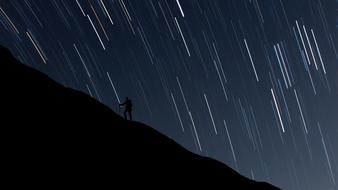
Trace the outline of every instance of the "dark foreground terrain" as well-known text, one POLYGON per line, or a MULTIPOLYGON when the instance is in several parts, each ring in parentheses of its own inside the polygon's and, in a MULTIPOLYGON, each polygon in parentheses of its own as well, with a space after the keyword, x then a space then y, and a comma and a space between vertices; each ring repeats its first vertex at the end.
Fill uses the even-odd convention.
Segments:
POLYGON ((170 139, 142 123, 126 121, 107 107, 83 93, 64 87, 38 71, 26 66, 15 59, 8 50, 0 46, 1 116, 1 145, 2 169, 6 177, 2 179, 11 187, 40 188, 79 188, 102 189, 102 187, 120 189, 125 189, 130 186, 139 189, 151 188, 164 189, 169 187, 180 189, 184 187, 195 188, 204 187, 224 189, 279 189, 263 182, 256 182, 244 177, 225 165, 212 159, 199 156, 188 151, 170 139))

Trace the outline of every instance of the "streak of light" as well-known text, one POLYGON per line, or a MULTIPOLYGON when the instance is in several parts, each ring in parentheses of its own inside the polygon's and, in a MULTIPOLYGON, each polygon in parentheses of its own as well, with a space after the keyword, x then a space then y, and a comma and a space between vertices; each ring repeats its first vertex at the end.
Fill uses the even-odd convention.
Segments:
POLYGON ((26 33, 30 40, 33 45, 37 51, 44 63, 46 64, 46 59, 43 55, 41 48, 39 46, 32 37, 32 33, 31 35, 30 31, 26 32, 26 33))
POLYGON ((180 114, 178 110, 176 102, 172 93, 171 92, 171 97, 173 101, 177 115, 179 119, 180 124, 183 132, 185 132, 185 129, 184 129, 180 114))
POLYGON ((307 127, 306 124, 303 114, 303 113, 299 100, 298 95, 296 89, 294 89, 294 93, 296 98, 298 107, 301 115, 302 120, 305 130, 306 133, 308 133, 307 127))
POLYGON ((109 41, 108 35, 107 34, 98 16, 94 8, 90 2, 90 6, 99 24, 101 28, 104 33, 104 34, 108 41, 109 41))
POLYGON ((334 185, 336 184, 334 176, 331 165, 331 163, 327 150, 325 140, 324 140, 320 124, 319 123, 318 121, 317 125, 318 123, 319 132, 320 130, 321 139, 325 153, 326 157, 330 172, 330 176, 334 185))
POLYGON ((204 97, 208 108, 209 114, 211 118, 214 130, 216 135, 218 134, 214 120, 211 110, 209 104, 208 100, 206 96, 206 94, 204 94, 204 97))
POLYGON ((248 54, 250 58, 251 64, 253 68, 257 82, 259 82, 259 80, 256 70, 252 57, 251 53, 248 46, 246 39, 244 39, 245 44, 248 54))
POLYGON ((308 45, 310 49, 310 52, 312 56, 313 62, 314 60, 316 70, 318 70, 318 68, 316 60, 314 55, 312 46, 309 39, 307 31, 304 25, 303 24, 303 28, 307 41, 308 45))
POLYGON ((87 68, 87 67, 79 51, 78 50, 77 46, 74 44, 73 45, 77 53, 78 54, 83 65, 89 78, 91 78, 91 76, 88 69, 87 68))
POLYGON ((318 55, 319 55, 320 60, 322 67, 323 70, 326 75, 326 70, 323 62, 321 53, 319 49, 316 37, 314 33, 313 29, 311 29, 311 32, 314 39, 318 55))
POLYGON ((304 40, 304 39, 299 26, 298 21, 296 21, 296 23, 299 35, 300 35, 302 43, 306 56, 309 66, 311 63, 311 61, 310 61, 306 46, 304 40))
POLYGON ((11 26, 15 31, 16 32, 19 34, 20 34, 17 28, 12 21, 1 7, 0 6, 0 11, 4 14, 6 18, 9 22, 11 26))
POLYGON ((227 126, 227 124, 225 120, 223 120, 224 126, 226 130, 227 135, 230 145, 230 146, 232 153, 234 161, 237 162, 237 161, 234 151, 232 143, 229 132, 227 126))
POLYGON ((191 55, 188 47, 186 43, 186 41, 183 34, 181 30, 181 28, 178 22, 176 17, 175 16, 175 21, 180 33, 181 37, 183 41, 187 52, 190 58, 191 55))
POLYGON ((87 18, 88 18, 96 34, 104 50, 106 49, 102 41, 100 36, 97 31, 97 30, 92 21, 89 15, 87 13, 87 18))
POLYGON ((179 8, 182 15, 183 18, 185 16, 181 6, 179 0, 176 0, 177 3, 179 8))
POLYGON ((82 7, 78 1, 79 0, 76 0, 76 2, 80 9, 84 17, 85 16, 86 16, 84 12, 82 7))
POLYGON ((277 111, 279 119, 282 129, 283 133, 285 133, 284 125, 282 120, 278 104, 277 103, 277 102, 274 91, 271 87, 271 91, 275 105, 275 107, 277 111))
POLYGON ((112 20, 110 15, 105 5, 102 0, 100 0, 100 2, 103 6, 104 10, 106 13, 112 25, 114 25, 114 24, 113 20, 112 20))
POLYGON ((114 84, 111 79, 110 75, 107 71, 107 75, 111 85, 112 86, 116 97, 118 101, 118 103, 121 103, 120 99, 116 90, 114 84))
POLYGON ((199 149, 202 153, 202 149, 199 138, 196 128, 192 115, 190 111, 188 111, 188 113, 192 123, 195 135, 196 138, 198 143, 199 149))

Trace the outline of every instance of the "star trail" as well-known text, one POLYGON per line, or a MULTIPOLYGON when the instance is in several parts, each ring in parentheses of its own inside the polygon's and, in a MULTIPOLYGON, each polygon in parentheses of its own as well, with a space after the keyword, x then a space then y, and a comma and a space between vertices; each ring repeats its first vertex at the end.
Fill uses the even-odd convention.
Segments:
POLYGON ((108 106, 117 113, 122 114, 119 105, 126 95, 132 99, 134 106, 133 117, 167 135, 191 151, 217 159, 244 175, 255 180, 266 181, 284 189, 297 190, 338 189, 338 4, 335 0, 133 0, 0 0, 0 43, 10 49, 19 60, 43 72, 64 85, 84 92, 108 106))

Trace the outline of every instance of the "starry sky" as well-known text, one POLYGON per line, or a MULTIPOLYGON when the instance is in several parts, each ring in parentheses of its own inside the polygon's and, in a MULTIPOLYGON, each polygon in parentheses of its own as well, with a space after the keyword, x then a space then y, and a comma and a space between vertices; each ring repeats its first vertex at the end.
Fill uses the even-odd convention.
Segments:
POLYGON ((131 97, 134 105, 133 117, 167 135, 191 151, 220 160, 248 178, 269 182, 284 189, 297 190, 338 189, 338 17, 338 0, 112 0, 0 0, 0 44, 8 47, 19 60, 43 72, 64 85, 84 92, 121 114, 118 104, 124 101, 125 96, 131 97))

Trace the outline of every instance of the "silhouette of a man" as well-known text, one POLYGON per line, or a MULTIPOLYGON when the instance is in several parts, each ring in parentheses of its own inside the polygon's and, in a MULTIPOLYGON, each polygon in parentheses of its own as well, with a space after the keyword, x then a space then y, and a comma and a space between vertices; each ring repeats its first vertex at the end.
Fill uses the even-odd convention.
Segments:
POLYGON ((132 101, 127 97, 126 96, 125 102, 121 104, 118 105, 123 106, 125 107, 124 116, 124 117, 127 121, 127 113, 128 113, 130 121, 131 119, 132 121, 132 113, 131 115, 132 109, 132 101))

